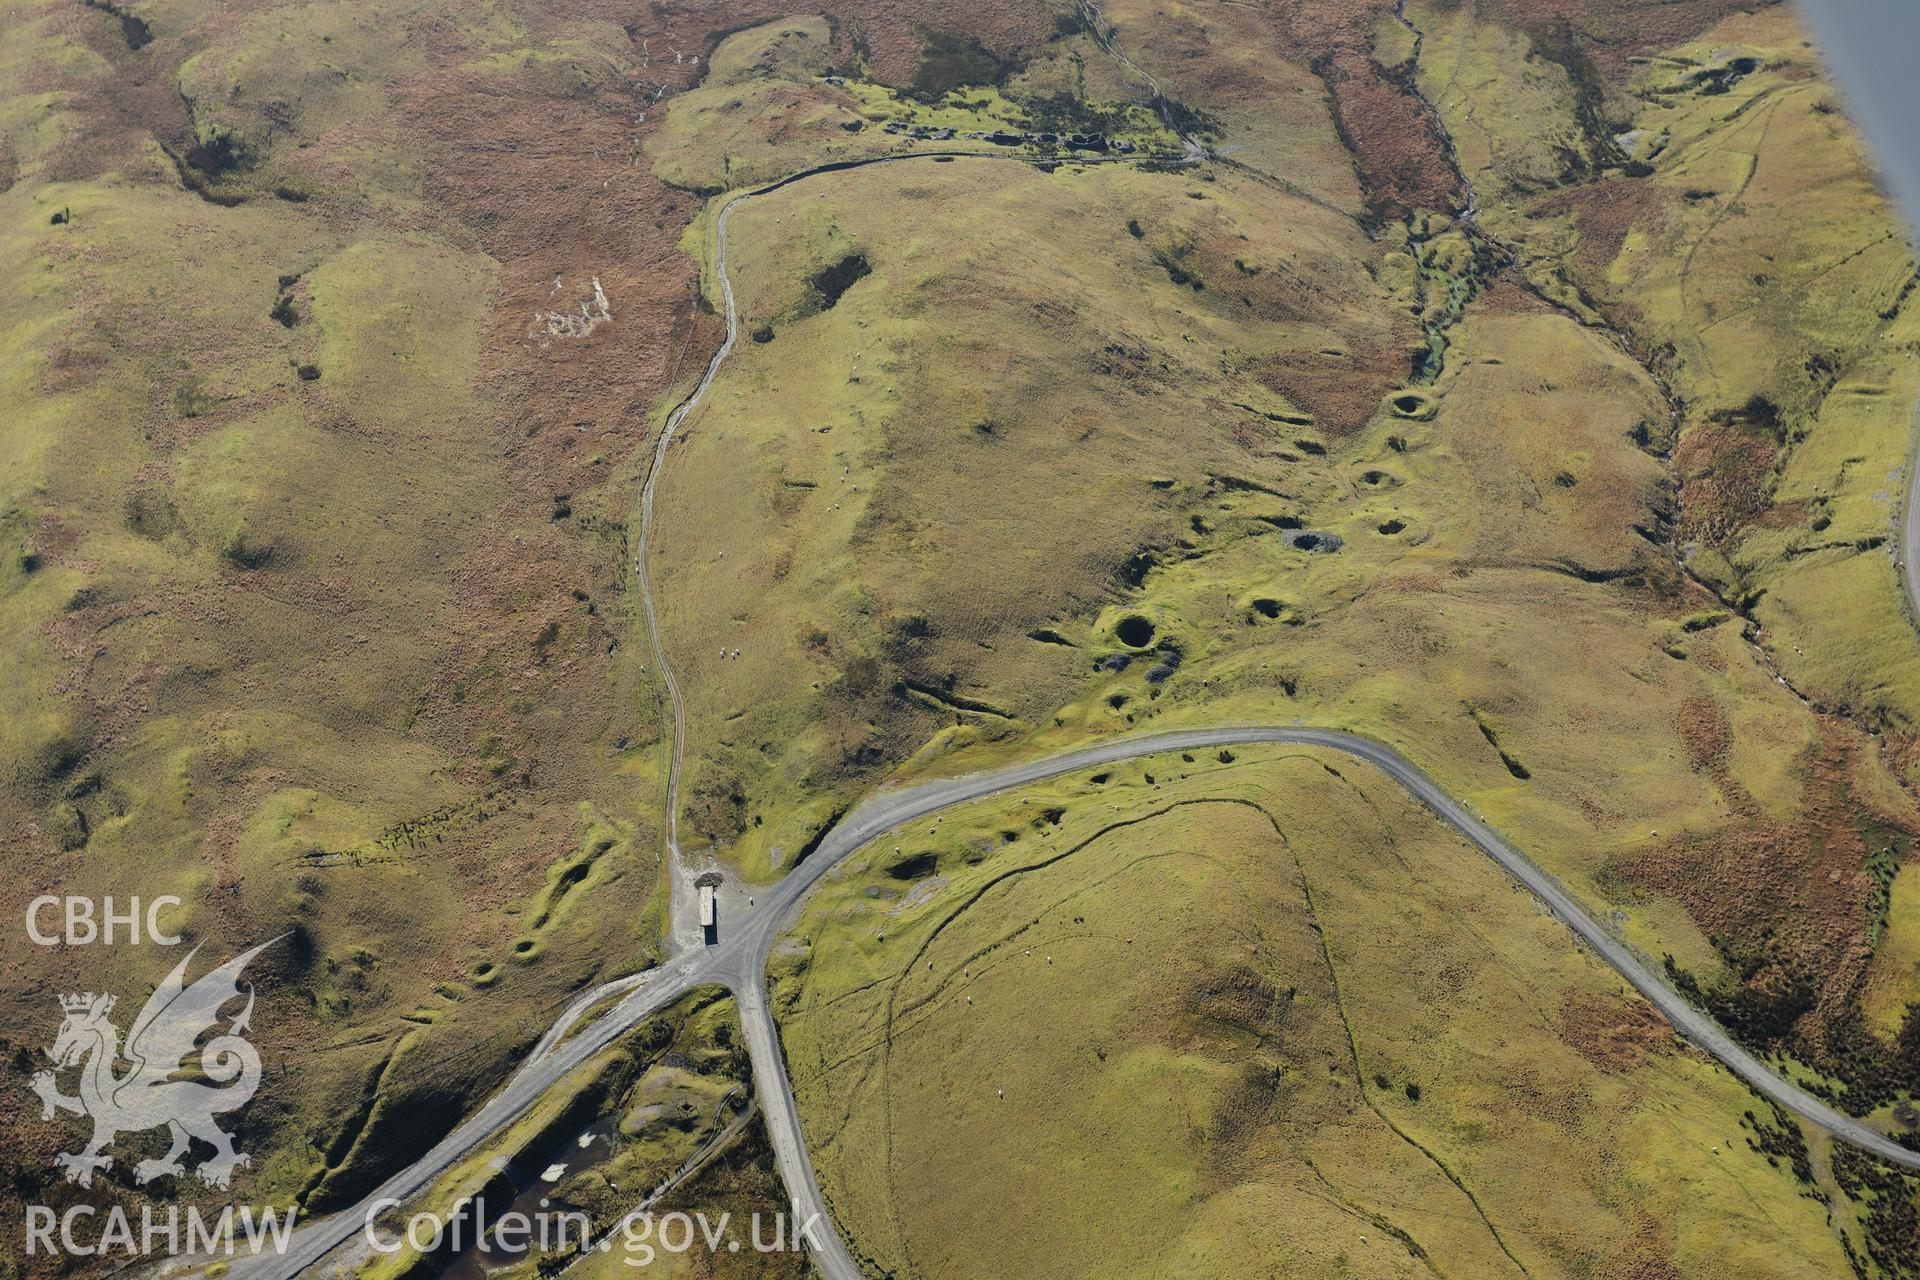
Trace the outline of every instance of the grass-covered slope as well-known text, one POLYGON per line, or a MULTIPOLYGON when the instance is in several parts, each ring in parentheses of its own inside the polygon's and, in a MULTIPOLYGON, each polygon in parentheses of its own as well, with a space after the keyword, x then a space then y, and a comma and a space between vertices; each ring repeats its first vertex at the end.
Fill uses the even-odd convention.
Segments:
POLYGON ((1032 788, 884 838, 823 887, 774 956, 787 1048, 825 1187, 856 1248, 883 1270, 925 1276, 1149 1274, 1231 1276, 1564 1275, 1817 1276, 1845 1271, 1843 1232, 1859 1244, 1854 1205, 1837 1193, 1825 1151, 1707 1059, 1678 1045, 1664 1023, 1487 862, 1366 767, 1302 752, 1267 751, 1160 757, 1032 788))
MULTIPOLYGON (((558 382, 600 389, 621 348, 607 333, 585 358, 503 303, 534 272, 549 296, 555 264, 531 261, 498 221, 480 231, 445 187, 450 147, 402 123, 395 102, 428 89, 451 50, 511 52, 546 39, 518 18, 345 6, 176 7, 117 18, 106 7, 6 6, 0 189, 0 511, 0 792, 8 917, 41 893, 185 900, 169 923, 201 946, 200 967, 277 936, 255 967, 262 1002, 253 1026, 278 1084, 245 1112, 243 1194, 312 1211, 350 1200, 472 1107, 581 981, 644 962, 656 948, 656 801, 644 748, 657 730, 644 678, 625 662, 621 510, 598 497, 638 443, 584 433, 558 382)), ((62 991, 115 990, 128 1014, 178 957, 148 946, 44 951, 13 927, 0 940, 7 971, 0 1035, 23 1063, 52 1039, 62 991)), ((50 1161, 74 1132, 9 1108, 7 1196, 65 1195, 50 1161)), ((665 361, 617 374, 643 399, 666 385, 665 361)), ((492 83, 537 101, 542 85, 496 70, 492 83)), ((122 1161, 104 1195, 132 1198, 132 1161, 122 1161)), ((646 315, 607 273, 623 317, 646 315)))
POLYGON ((690 690, 690 816, 705 838, 746 842, 757 864, 794 854, 824 810, 956 718, 991 737, 1041 718, 1085 677, 1087 653, 1049 627, 1127 593, 1196 533, 1187 487, 1205 477, 1255 477, 1289 469, 1275 457, 1370 413, 1389 386, 1395 346, 1411 339, 1366 268, 1369 244, 1348 225, 1307 203, 1255 200, 1231 185, 1107 166, 1045 174, 1006 160, 966 159, 944 164, 929 159, 823 176, 740 207, 732 216, 729 260, 748 333, 671 458, 661 501, 660 579, 668 642, 690 690))
POLYGON ((1681 43, 1613 49, 1558 45, 1540 28, 1513 30, 1477 7, 1410 7, 1429 34, 1419 82, 1455 130, 1463 165, 1477 178, 1487 227, 1514 243, 1530 278, 1583 314, 1616 326, 1671 387, 1676 421, 1675 470, 1684 487, 1673 538, 1691 570, 1750 615, 1783 672, 1811 698, 1908 738, 1919 704, 1920 651, 1896 581, 1891 542, 1919 385, 1911 302, 1916 263, 1897 216, 1874 185, 1871 162, 1787 5, 1731 16, 1681 43), (1521 119, 1553 121, 1552 129, 1521 128, 1521 119))

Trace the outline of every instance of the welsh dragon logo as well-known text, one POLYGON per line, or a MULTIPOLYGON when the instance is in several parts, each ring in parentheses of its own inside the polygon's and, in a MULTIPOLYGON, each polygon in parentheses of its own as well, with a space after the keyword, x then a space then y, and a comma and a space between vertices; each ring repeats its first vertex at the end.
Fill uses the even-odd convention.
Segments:
POLYGON ((248 1031, 255 997, 250 983, 242 990, 240 977, 246 967, 271 941, 235 957, 187 986, 184 975, 198 948, 188 954, 152 994, 132 1024, 122 1045, 119 1030, 109 1019, 116 997, 91 993, 60 996, 65 1018, 48 1053, 56 1068, 35 1073, 31 1086, 41 1101, 44 1120, 64 1111, 90 1118, 95 1126, 91 1140, 80 1153, 61 1153, 55 1158, 69 1182, 90 1187, 94 1171, 111 1168, 113 1159, 104 1153, 119 1135, 167 1127, 172 1145, 163 1157, 141 1161, 134 1169, 136 1184, 185 1172, 182 1158, 196 1139, 215 1150, 195 1171, 207 1186, 228 1188, 234 1169, 251 1163, 212 1117, 241 1108, 251 1099, 261 1080, 261 1058, 242 1033, 248 1031), (183 1078, 183 1061, 208 1031, 218 1032, 199 1049, 199 1079, 183 1078), (78 1067, 78 1097, 60 1093, 58 1073, 78 1067), (220 1031, 221 1008, 244 993, 246 1006, 220 1031))

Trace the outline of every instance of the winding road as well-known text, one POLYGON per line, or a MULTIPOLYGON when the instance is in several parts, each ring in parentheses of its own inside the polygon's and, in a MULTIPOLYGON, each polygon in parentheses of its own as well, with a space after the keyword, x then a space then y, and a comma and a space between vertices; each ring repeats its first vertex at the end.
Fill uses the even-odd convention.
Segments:
MULTIPOLYGON (((1170 752, 1262 744, 1282 744, 1334 751, 1367 763, 1395 781, 1529 891, 1666 1016, 1676 1029, 1761 1093, 1820 1128, 1896 1164, 1920 1170, 1920 1156, 1800 1089, 1734 1042, 1720 1025, 1670 987, 1658 972, 1605 927, 1563 886, 1388 744, 1332 728, 1245 724, 1129 735, 999 769, 878 792, 838 822, 811 853, 777 884, 758 893, 758 905, 717 945, 677 956, 660 968, 614 980, 582 996, 567 1009, 501 1091, 417 1161, 388 1180, 357 1206, 299 1228, 285 1253, 235 1261, 234 1277, 290 1280, 362 1233, 377 1205, 406 1202, 500 1131, 589 1058, 696 987, 718 984, 734 992, 776 1162, 799 1223, 814 1222, 808 1236, 817 1268, 831 1280, 864 1280, 865 1275, 831 1221, 810 1159, 767 994, 765 965, 782 928, 811 888, 856 850, 890 829, 958 805, 1070 772, 1170 752), (616 999, 597 1019, 583 1021, 591 1007, 616 999)), ((668 775, 668 857, 678 857, 677 812, 686 720, 681 694, 665 656, 646 559, 654 499, 674 434, 703 400, 738 339, 738 320, 726 253, 729 216, 744 201, 819 175, 871 165, 951 157, 1028 163, 1030 158, 956 151, 881 157, 822 166, 729 198, 716 217, 712 265, 725 309, 726 335, 697 386, 665 420, 644 482, 639 550, 635 561, 654 658, 674 724, 668 775)), ((1920 506, 1908 503, 1908 546, 1920 535, 1920 506)))
POLYGON ((496 1133, 587 1059, 697 986, 724 985, 736 995, 758 1092, 780 1173, 799 1220, 819 1223, 812 1235, 816 1264, 829 1280, 864 1280, 864 1274, 832 1225, 811 1164, 765 987, 766 960, 789 915, 813 886, 851 854, 892 828, 961 804, 1074 771, 1170 752, 1276 743, 1326 749, 1366 762, 1393 779, 1537 897, 1580 938, 1668 1017, 1673 1026, 1760 1092, 1808 1121, 1893 1163, 1920 1170, 1920 1155, 1814 1098, 1738 1046, 1719 1024, 1669 987, 1653 968, 1602 926, 1565 888, 1390 746, 1345 731, 1295 726, 1248 725, 1185 729, 1129 736, 1002 768, 879 793, 841 819, 810 856, 762 896, 756 910, 722 943, 665 965, 607 1012, 533 1059, 494 1099, 413 1165, 378 1188, 362 1205, 301 1228, 287 1254, 259 1259, 245 1269, 247 1276, 292 1277, 359 1233, 375 1203, 407 1200, 496 1133))

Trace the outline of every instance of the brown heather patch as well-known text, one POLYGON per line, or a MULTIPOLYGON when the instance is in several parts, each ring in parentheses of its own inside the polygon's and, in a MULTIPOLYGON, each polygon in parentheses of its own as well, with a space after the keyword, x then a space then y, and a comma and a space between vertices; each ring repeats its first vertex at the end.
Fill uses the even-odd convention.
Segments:
POLYGON ((1462 195, 1439 123, 1404 74, 1382 68, 1369 56, 1375 29, 1396 20, 1393 0, 1290 0, 1279 7, 1278 21, 1287 52, 1312 68, 1327 88, 1338 130, 1350 153, 1375 215, 1396 219, 1415 209, 1450 210, 1458 207, 1462 195))
POLYGON ((1880 739, 1882 753, 1890 771, 1900 777, 1910 777, 1916 768, 1920 768, 1920 729, 1894 727, 1884 731, 1880 739))
POLYGON ((1712 671, 1724 673, 1728 667, 1727 661, 1723 653, 1715 648, 1706 648, 1693 653, 1690 660, 1697 662, 1702 666, 1712 671))
POLYGON ((1580 276, 1602 277, 1623 247, 1626 237, 1635 224, 1659 221, 1661 189, 1646 181, 1616 176, 1557 192, 1537 204, 1533 211, 1542 216, 1571 215, 1577 235, 1576 247, 1568 260, 1580 276))
MULTIPOLYGON (((1796 976, 1810 984, 1815 1004, 1796 1029, 1802 1042, 1818 1055, 1823 1025, 1851 1013, 1873 952, 1866 940, 1872 877, 1867 870, 1870 827, 1901 827, 1902 818, 1883 812, 1872 794, 1852 780, 1856 752, 1869 749, 1846 724, 1826 719, 1818 747, 1804 761, 1803 812, 1788 821, 1767 816, 1723 774, 1722 791, 1736 815, 1722 830, 1663 838, 1658 844, 1617 860, 1610 869, 1628 883, 1676 898, 1755 992, 1782 993, 1796 976)), ((1711 727, 1698 727, 1688 737, 1689 752, 1712 741, 1711 727)))
POLYGON ((1759 527, 1769 529, 1797 529, 1809 523, 1816 506, 1810 500, 1797 499, 1788 501, 1772 503, 1753 522, 1759 527))
MULTIPOLYGON (((845 0, 804 9, 775 5, 767 10, 766 17, 778 17, 794 12, 823 12, 836 19, 835 55, 845 63, 855 51, 853 36, 857 33, 870 60, 871 75, 884 83, 898 87, 910 84, 919 65, 926 34, 961 31, 997 55, 1015 60, 1031 45, 1046 40, 1054 30, 1054 13, 1044 6, 1015 0, 981 0, 958 9, 925 0, 845 0)), ((733 5, 709 4, 704 11, 709 24, 724 20, 730 29, 743 25, 733 5)))
POLYGON ((1717 773, 1723 770, 1727 752, 1731 743, 1731 731, 1727 719, 1713 699, 1702 693, 1685 699, 1676 713, 1676 726, 1689 758, 1689 767, 1696 771, 1710 770, 1717 773))
POLYGON ((1569 998, 1560 1010, 1560 1034, 1583 1058, 1606 1072, 1626 1072, 1644 1064, 1651 1055, 1674 1052, 1674 1031, 1668 1022, 1644 1000, 1582 994, 1569 998))
POLYGON ((1332 97, 1336 121, 1376 214, 1397 219, 1416 209, 1451 211, 1461 205, 1461 186, 1447 153, 1442 129, 1426 104, 1400 76, 1380 68, 1363 49, 1342 48, 1312 63, 1332 97))
MULTIPOLYGON (((679 369, 697 367, 717 338, 712 320, 700 323, 696 267, 674 244, 700 201, 662 185, 630 144, 641 73, 638 56, 590 95, 573 94, 530 76, 503 94, 498 78, 459 70, 462 50, 449 48, 398 93, 425 153, 427 190, 500 264, 500 290, 483 354, 483 377, 501 422, 500 443, 521 525, 540 527, 536 542, 504 535, 471 546, 454 572, 467 621, 425 693, 422 721, 458 742, 492 732, 549 760, 553 744, 533 741, 498 707, 526 689, 525 680, 489 671, 496 653, 526 652, 531 637, 578 614, 572 590, 598 595, 596 579, 625 577, 619 562, 599 564, 577 528, 587 516, 614 527, 628 519, 626 485, 647 442, 649 415, 679 369), (596 275, 607 293, 614 319, 583 339, 537 343, 529 336, 534 316, 550 308, 566 309, 596 275), (573 519, 540 521, 558 493, 568 495, 573 519)), ((557 646, 573 655, 548 677, 587 689, 604 689, 620 656, 603 633, 587 644, 557 646)), ((701 48, 700 32, 689 17, 675 16, 635 35, 660 47, 701 48)), ((534 16, 534 45, 556 34, 576 15, 540 10, 534 16)), ((694 71, 665 59, 644 74, 685 88, 694 71)), ((632 543, 616 535, 599 556, 632 543)), ((603 614, 580 625, 604 633, 603 614)))
POLYGON ((1297 352, 1271 357, 1258 371, 1261 381, 1313 416, 1318 426, 1330 435, 1343 436, 1358 431, 1375 415, 1388 391, 1404 382, 1408 370, 1407 344, 1380 343, 1367 346, 1355 344, 1345 357, 1329 357, 1313 351, 1297 352))
MULTIPOLYGON (((54 181, 91 178, 129 167, 143 172, 151 167, 144 155, 150 138, 183 148, 191 142, 192 125, 177 87, 179 67, 199 46, 174 31, 163 31, 135 57, 130 55, 115 19, 101 10, 82 4, 51 0, 38 11, 48 17, 54 36, 80 45, 113 67, 112 93, 86 92, 81 102, 70 102, 68 119, 79 128, 50 154, 45 177, 54 181)), ((35 63, 25 87, 31 92, 74 92, 75 82, 49 63, 35 63)), ((241 3, 224 8, 222 20, 237 19, 251 6, 241 3)))
POLYGON ((1412 319, 1400 311, 1381 308, 1338 263, 1320 255, 1262 251, 1217 218, 1204 224, 1184 264, 1213 291, 1253 318, 1279 323, 1301 324, 1343 335, 1344 351, 1330 355, 1315 347, 1278 351, 1260 361, 1255 371, 1262 382, 1314 417, 1317 426, 1334 436, 1357 431, 1374 416, 1386 394, 1405 380, 1409 366, 1408 352, 1420 339, 1412 319))
POLYGON ((1651 1218, 1643 1218, 1634 1233, 1621 1241, 1595 1274, 1602 1280, 1682 1280, 1682 1273, 1671 1260, 1667 1231, 1651 1218))
POLYGON ((1690 427, 1683 433, 1675 454, 1675 465, 1684 482, 1684 499, 1675 536, 1680 543, 1698 542, 1713 546, 1721 545, 1766 512, 1778 445, 1770 433, 1754 425, 1732 420, 1710 420, 1690 427))

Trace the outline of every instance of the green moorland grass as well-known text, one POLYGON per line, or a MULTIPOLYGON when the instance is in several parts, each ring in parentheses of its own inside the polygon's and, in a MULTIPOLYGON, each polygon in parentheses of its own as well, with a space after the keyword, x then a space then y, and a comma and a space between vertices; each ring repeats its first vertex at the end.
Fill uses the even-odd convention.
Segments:
POLYGON ((1816 1276, 1845 1271, 1841 1229, 1862 1240, 1843 1197, 1830 1227, 1824 1161, 1806 1158, 1801 1132, 1706 1057, 1677 1043, 1665 1022, 1493 866, 1372 769, 1334 754, 1265 748, 1148 759, 1023 789, 881 838, 825 882, 775 952, 776 1007, 822 1186, 858 1252, 895 1275, 1240 1276, 1534 1275, 1816 1276))
POLYGON ((1663 369, 1682 408, 1679 466, 1693 517, 1678 528, 1692 569, 1724 595, 1750 609, 1783 673, 1812 698, 1907 735, 1920 717, 1920 652, 1889 555, 1920 383, 1911 293, 1917 267, 1898 217, 1875 187, 1870 159, 1818 70, 1817 55, 1786 4, 1730 17, 1689 44, 1643 60, 1631 82, 1611 86, 1599 102, 1519 33, 1462 7, 1413 4, 1409 10, 1428 32, 1419 80, 1451 128, 1465 166, 1478 181, 1485 225, 1514 244, 1537 283, 1586 315, 1602 311, 1663 369))

